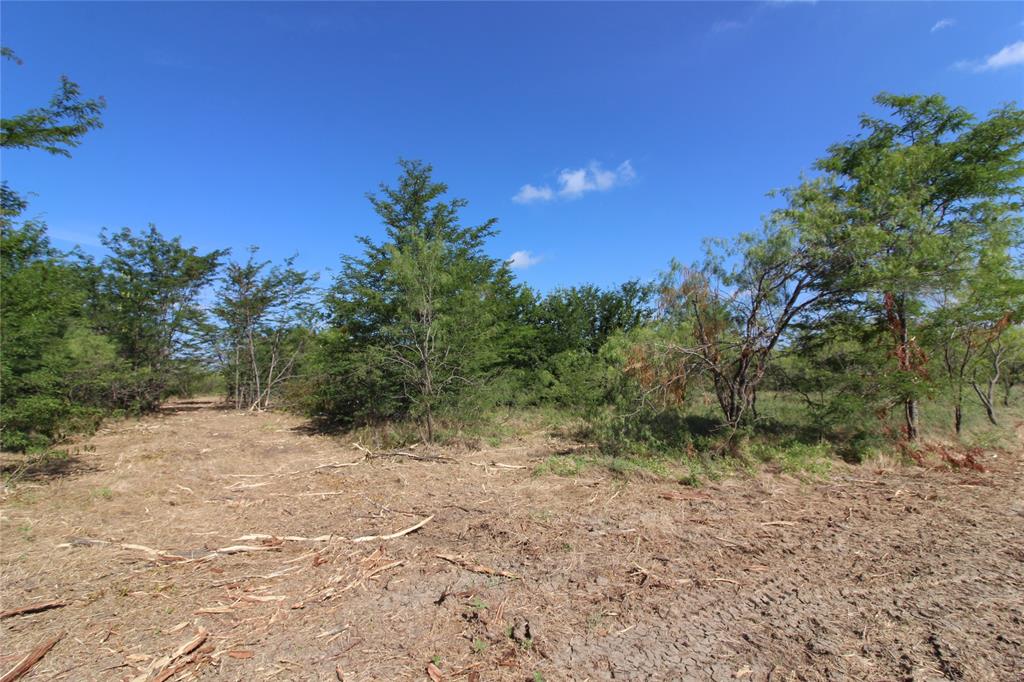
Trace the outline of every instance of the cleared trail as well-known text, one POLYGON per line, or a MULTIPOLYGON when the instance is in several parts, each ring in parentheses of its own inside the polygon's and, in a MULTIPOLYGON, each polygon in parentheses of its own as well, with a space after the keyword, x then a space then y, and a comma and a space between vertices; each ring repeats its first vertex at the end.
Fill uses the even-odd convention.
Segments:
POLYGON ((443 458, 371 457, 345 440, 307 433, 301 420, 287 415, 238 413, 204 400, 172 403, 158 416, 115 423, 97 434, 57 473, 24 482, 2 499, 0 566, 3 611, 52 604, 3 618, 0 675, 65 631, 21 679, 427 680, 432 672, 447 680, 625 680, 1024 679, 1024 461, 1020 447, 985 459, 986 472, 836 466, 828 480, 806 480, 770 473, 692 490, 669 482, 624 481, 594 469, 572 479, 531 473, 538 462, 569 445, 539 435, 497 449, 439 451, 443 458))

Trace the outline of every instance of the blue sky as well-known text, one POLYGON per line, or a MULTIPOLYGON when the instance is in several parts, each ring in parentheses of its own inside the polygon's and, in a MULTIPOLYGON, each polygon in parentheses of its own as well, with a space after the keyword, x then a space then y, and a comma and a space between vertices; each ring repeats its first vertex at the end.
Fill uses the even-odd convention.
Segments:
POLYGON ((876 92, 939 93, 979 114, 1024 94, 1024 9, 1017 3, 823 3, 749 3, 372 4, 308 3, 2 3, 2 39, 25 63, 3 65, 2 100, 5 117, 46 101, 65 72, 89 94, 106 96, 105 128, 90 134, 71 160, 22 150, 3 153, 3 176, 16 190, 35 192, 30 212, 44 216, 59 246, 78 240, 93 253, 99 228, 142 227, 150 223, 204 249, 229 246, 241 257, 248 244, 259 244, 268 258, 299 253, 301 266, 322 272, 336 266, 339 254, 356 251, 355 235, 383 232, 364 195, 395 176, 397 157, 428 160, 455 195, 468 198, 467 223, 498 216, 501 233, 488 248, 502 258, 518 252, 519 277, 541 290, 588 281, 604 285, 658 274, 673 256, 687 262, 699 257, 701 239, 755 228, 773 203, 764 193, 795 182, 829 144, 852 135, 876 92))

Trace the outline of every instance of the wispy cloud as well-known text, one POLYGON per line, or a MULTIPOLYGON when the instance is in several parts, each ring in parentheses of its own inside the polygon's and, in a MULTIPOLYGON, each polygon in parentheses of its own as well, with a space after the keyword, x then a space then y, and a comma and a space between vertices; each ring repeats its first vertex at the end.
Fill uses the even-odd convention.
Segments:
POLYGON ((968 70, 976 73, 1001 69, 1017 65, 1024 64, 1024 41, 1017 41, 988 56, 982 60, 968 60, 957 62, 953 67, 963 70, 968 70))
POLYGON ((556 198, 577 199, 591 192, 603 192, 631 182, 637 177, 630 160, 626 160, 613 169, 605 169, 599 162, 592 162, 585 167, 561 170, 557 178, 557 191, 548 185, 536 186, 529 184, 523 185, 513 199, 518 203, 528 203, 550 201, 556 198))
POLYGON ((507 260, 511 269, 525 269, 541 262, 542 258, 539 256, 535 256, 528 251, 515 251, 507 260))
POLYGON ((554 193, 550 187, 546 186, 537 187, 531 184, 525 184, 520 189, 518 193, 512 198, 514 202, 526 204, 541 201, 548 201, 554 198, 554 193))
POLYGON ((937 21, 929 31, 933 33, 948 28, 953 27, 956 23, 955 19, 949 18, 944 18, 937 21))

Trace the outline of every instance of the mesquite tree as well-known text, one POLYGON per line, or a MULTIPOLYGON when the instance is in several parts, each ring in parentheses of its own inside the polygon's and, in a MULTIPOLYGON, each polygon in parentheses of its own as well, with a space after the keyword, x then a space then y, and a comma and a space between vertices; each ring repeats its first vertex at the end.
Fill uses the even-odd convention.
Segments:
POLYGON ((698 268, 684 268, 676 262, 661 284, 662 323, 675 330, 665 338, 647 343, 645 348, 635 349, 627 369, 647 390, 685 400, 688 386, 700 378, 710 384, 728 427, 735 428, 756 413, 757 390, 763 381, 773 354, 795 320, 836 294, 828 287, 826 263, 816 260, 811 252, 799 243, 797 226, 784 213, 777 213, 761 233, 744 233, 732 242, 710 242, 706 259, 698 268))
POLYGON ((314 297, 316 276, 294 268, 295 257, 286 258, 280 266, 256 260, 257 248, 252 246, 247 262, 229 262, 221 279, 213 312, 220 322, 221 354, 230 398, 238 409, 263 410, 271 405, 276 389, 291 378, 311 336, 317 316, 314 297))
MULTIPOLYGON (((911 440, 918 436, 918 401, 933 385, 927 369, 929 357, 920 337, 933 300, 939 292, 959 290, 974 274, 980 255, 994 226, 1006 224, 1006 216, 1019 213, 1024 173, 1024 112, 1010 104, 978 122, 967 110, 949 105, 942 96, 899 96, 883 93, 874 100, 885 110, 885 117, 862 116, 862 135, 832 146, 817 166, 826 175, 816 190, 818 207, 827 206, 830 219, 814 222, 801 234, 801 241, 820 250, 841 249, 855 266, 833 272, 834 281, 854 295, 835 303, 836 313, 877 320, 878 334, 889 336, 888 351, 895 365, 889 380, 892 405, 902 405, 905 435, 911 440)), ((1020 220, 1010 221, 1014 242, 1019 242, 1020 220)))

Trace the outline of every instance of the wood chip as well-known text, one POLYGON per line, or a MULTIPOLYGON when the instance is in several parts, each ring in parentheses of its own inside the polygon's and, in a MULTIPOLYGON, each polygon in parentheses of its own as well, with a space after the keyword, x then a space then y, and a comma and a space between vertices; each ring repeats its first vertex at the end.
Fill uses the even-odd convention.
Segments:
POLYGON ((438 554, 437 557, 470 571, 490 575, 504 577, 512 579, 520 579, 520 576, 506 571, 495 569, 469 561, 460 557, 438 554))
POLYGON ((359 543, 364 542, 390 540, 409 534, 419 529, 434 518, 434 515, 430 515, 412 526, 394 533, 386 535, 363 536, 352 539, 352 542, 359 543))
POLYGON ((289 536, 278 536, 267 534, 248 534, 233 539, 232 542, 247 542, 268 540, 273 541, 308 542, 326 542, 331 539, 332 535, 323 535, 315 537, 289 536))
POLYGON ((41 602, 6 610, 0 613, 0 619, 4 619, 15 616, 36 613, 52 609, 66 606, 68 602, 56 600, 55 601, 41 602))
POLYGON ((443 678, 441 673, 437 666, 432 662, 427 664, 426 671, 432 682, 441 682, 443 678))
POLYGON ((45 641, 32 650, 19 661, 7 672, 0 678, 0 682, 12 682, 18 679, 31 669, 38 662, 64 637, 65 633, 62 632, 51 639, 45 641))

